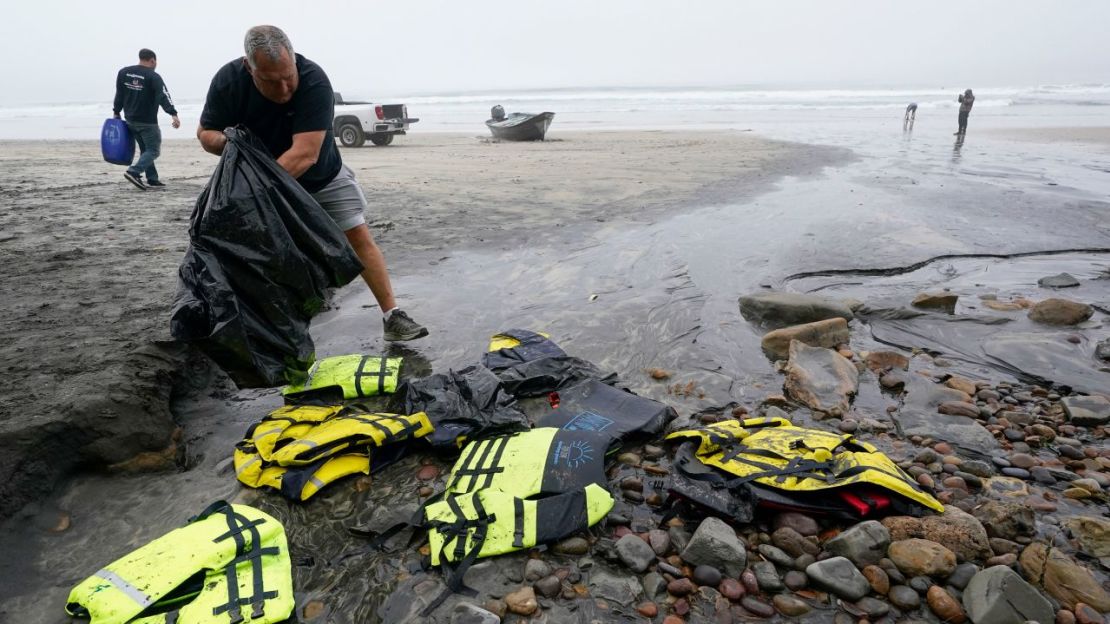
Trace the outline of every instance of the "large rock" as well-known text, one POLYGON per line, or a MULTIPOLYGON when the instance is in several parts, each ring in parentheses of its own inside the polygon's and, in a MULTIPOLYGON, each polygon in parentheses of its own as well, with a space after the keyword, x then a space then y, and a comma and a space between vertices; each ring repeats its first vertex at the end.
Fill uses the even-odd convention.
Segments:
POLYGON ((1098 359, 1105 361, 1110 361, 1110 337, 1101 341, 1096 345, 1095 354, 1098 359))
MULTIPOLYGON (((54 408, 16 417, 0 417, 0 518, 7 517, 28 503, 47 494, 59 479, 77 466, 93 471, 124 462, 144 453, 165 450, 172 445, 176 424, 170 409, 170 399, 175 390, 187 390, 191 380, 184 374, 195 354, 182 344, 167 342, 145 345, 102 368, 58 381, 54 408)), ((210 370, 206 362, 198 361, 194 376, 206 382, 210 370)))
POLYGON ((831 349, 811 347, 796 340, 790 343, 789 354, 789 362, 786 368, 785 390, 790 396, 814 410, 836 416, 842 416, 848 412, 851 397, 858 391, 858 371, 851 362, 831 349))
POLYGON ((614 572, 599 566, 595 566, 589 570, 589 589, 592 596, 613 602, 628 607, 642 593, 643 588, 636 578, 625 573, 614 572))
POLYGON ((879 522, 873 520, 860 523, 847 530, 825 543, 824 549, 833 554, 846 557, 859 567, 876 564, 884 557, 891 542, 890 531, 879 522))
POLYGON ((1085 516, 1079 516, 1068 519, 1064 525, 1069 529, 1079 545, 1079 550, 1091 556, 1098 558, 1110 557, 1110 520, 1101 517, 1085 516))
POLYGON ((835 348, 839 345, 848 343, 851 337, 846 319, 838 317, 821 321, 788 327, 769 332, 762 338, 762 349, 771 359, 786 359, 789 354, 790 341, 797 340, 813 347, 835 348))
POLYGON ((866 596, 871 590, 870 584, 864 575, 845 557, 835 557, 816 562, 806 567, 805 571, 807 576, 814 586, 834 594, 841 598, 854 602, 866 596))
POLYGON ((1101 396, 1071 396, 1061 399, 1070 423, 1080 426, 1092 427, 1106 424, 1110 419, 1110 401, 1101 396))
POLYGON ((951 293, 943 292, 941 293, 920 293, 912 300, 912 305, 917 308, 941 310, 950 313, 954 313, 958 299, 958 295, 951 293))
POLYGON ((1043 277, 1038 280, 1038 285, 1042 287, 1056 289, 1063 288, 1078 287, 1081 283, 1073 276, 1065 272, 1056 275, 1043 277))
POLYGON ((655 553, 649 544, 637 535, 630 533, 621 537, 616 544, 617 553, 624 564, 637 573, 644 572, 655 559, 655 553))
POLYGON ((1049 624, 1055 621, 1055 613, 1051 604, 1037 590, 1021 579, 1019 575, 1008 567, 999 565, 978 572, 963 591, 962 602, 969 616, 974 624, 1006 624, 1030 621, 1049 624))
POLYGON ((779 292, 762 292, 740 298, 739 303, 742 316, 751 323, 765 327, 778 328, 835 318, 841 318, 852 321, 854 315, 847 305, 841 302, 814 295, 779 292))
POLYGON ((989 537, 996 537, 1013 541, 1020 536, 1026 536, 1031 537, 1035 532, 1035 519, 1033 510, 1024 504, 990 500, 973 509, 973 514, 986 530, 989 537))
POLYGON ((976 457, 987 458, 992 451, 999 447, 995 437, 974 419, 963 415, 938 413, 940 405, 951 402, 967 402, 967 393, 935 383, 919 375, 906 375, 906 393, 901 408, 893 416, 900 426, 903 434, 907 437, 917 435, 942 440, 976 457))
POLYGON ((730 577, 737 579, 746 566, 746 547, 728 524, 714 517, 707 517, 697 528, 681 555, 682 560, 694 565, 708 565, 724 571, 730 577))
POLYGON ((888 555, 900 571, 908 577, 927 576, 942 578, 946 577, 954 571, 957 563, 956 556, 952 551, 938 543, 924 539, 912 538, 905 540, 895 541, 890 544, 888 555))
POLYGON ((1029 582, 1042 588, 1069 609, 1074 609, 1077 603, 1087 604, 1102 612, 1110 611, 1110 594, 1099 583, 1089 571, 1058 549, 1050 547, 1042 543, 1033 543, 1023 550, 1019 559, 1024 575, 1029 582))
POLYGON ((985 529, 976 518, 956 507, 948 505, 942 515, 932 515, 921 519, 908 516, 893 516, 885 518, 881 523, 890 530, 891 539, 895 541, 913 538, 922 538, 944 545, 955 554, 959 561, 974 561, 986 559, 993 556, 989 538, 985 529))
POLYGON ((1059 298, 1050 298, 1037 303, 1028 314, 1029 318, 1039 323, 1057 326, 1066 326, 1078 324, 1090 318, 1093 313, 1093 308, 1086 304, 1059 298))

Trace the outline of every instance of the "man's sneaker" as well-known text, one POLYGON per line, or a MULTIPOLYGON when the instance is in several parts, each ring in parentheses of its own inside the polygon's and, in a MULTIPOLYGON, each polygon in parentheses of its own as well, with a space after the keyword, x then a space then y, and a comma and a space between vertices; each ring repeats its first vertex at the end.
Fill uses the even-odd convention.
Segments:
POLYGON ((135 186, 141 190, 146 190, 147 187, 139 176, 133 174, 129 172, 124 172, 123 176, 131 183, 135 186))
POLYGON ((428 335, 428 330, 423 326, 415 322, 403 310, 396 310, 390 315, 388 320, 383 319, 384 329, 384 338, 386 341, 395 342, 414 340, 428 335))
POLYGON ((148 181, 146 182, 146 186, 150 188, 163 189, 167 186, 159 181, 148 181))

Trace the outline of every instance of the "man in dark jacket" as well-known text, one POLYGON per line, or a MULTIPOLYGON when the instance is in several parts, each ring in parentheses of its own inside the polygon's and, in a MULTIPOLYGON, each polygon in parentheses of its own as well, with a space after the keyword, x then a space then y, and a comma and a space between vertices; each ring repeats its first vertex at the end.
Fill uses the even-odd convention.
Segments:
POLYGON ((975 98, 971 89, 967 89, 964 93, 957 97, 960 104, 958 119, 958 130, 956 135, 961 135, 966 133, 966 128, 969 114, 973 106, 975 98))
POLYGON ((172 117, 172 125, 175 129, 180 127, 180 121, 167 88, 161 76, 156 72, 157 58, 153 51, 145 48, 139 51, 139 64, 122 68, 117 74, 115 98, 113 108, 114 117, 118 119, 122 110, 132 134, 140 149, 140 157, 124 172, 124 177, 139 189, 156 188, 165 186, 160 180, 154 162, 160 154, 161 134, 157 119, 159 105, 172 117), (146 174, 145 184, 141 177, 146 174))
POLYGON ((407 341, 427 336, 428 330, 399 309, 395 300, 384 256, 372 237, 365 218, 367 201, 350 168, 343 163, 333 135, 334 95, 329 78, 320 66, 294 51, 288 36, 275 26, 256 26, 249 30, 244 40, 245 55, 226 64, 218 71, 211 82, 197 132, 197 136, 204 150, 215 155, 221 155, 228 139, 223 132, 228 127, 242 125, 263 142, 277 162, 311 194, 341 230, 365 267, 362 276, 383 312, 384 338, 388 341, 407 341))

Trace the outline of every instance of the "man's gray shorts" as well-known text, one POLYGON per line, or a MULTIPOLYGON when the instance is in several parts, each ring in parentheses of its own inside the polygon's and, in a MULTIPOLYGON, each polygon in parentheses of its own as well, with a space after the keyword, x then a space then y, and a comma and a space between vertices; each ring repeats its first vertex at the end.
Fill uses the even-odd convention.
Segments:
POLYGON ((355 180, 353 172, 345 163, 334 179, 325 187, 312 195, 325 210, 342 231, 346 231, 366 222, 364 213, 367 206, 366 198, 355 180))

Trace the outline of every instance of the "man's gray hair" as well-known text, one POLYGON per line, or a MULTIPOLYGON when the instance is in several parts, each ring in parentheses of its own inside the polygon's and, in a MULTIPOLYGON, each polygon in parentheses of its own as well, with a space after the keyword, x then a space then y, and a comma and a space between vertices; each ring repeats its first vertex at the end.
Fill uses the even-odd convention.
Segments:
POLYGON ((275 61, 279 60, 283 49, 288 52, 290 59, 294 57, 293 47, 287 35, 280 29, 275 26, 267 25, 261 25, 250 28, 247 32, 244 41, 244 45, 247 61, 252 68, 256 68, 255 54, 261 51, 270 59, 275 61))

